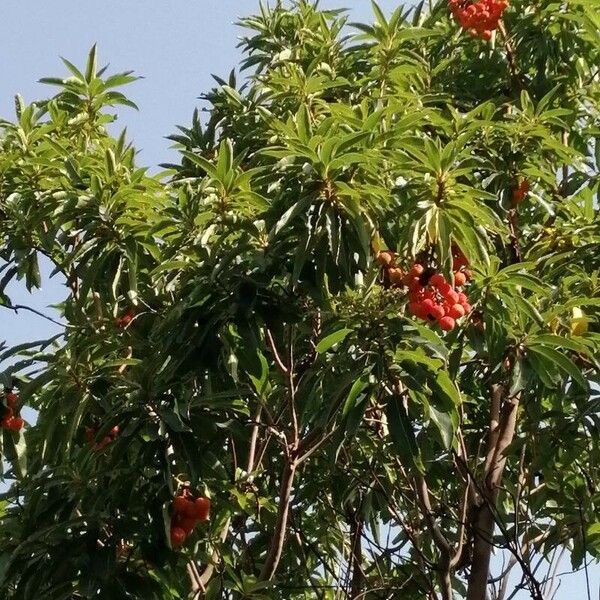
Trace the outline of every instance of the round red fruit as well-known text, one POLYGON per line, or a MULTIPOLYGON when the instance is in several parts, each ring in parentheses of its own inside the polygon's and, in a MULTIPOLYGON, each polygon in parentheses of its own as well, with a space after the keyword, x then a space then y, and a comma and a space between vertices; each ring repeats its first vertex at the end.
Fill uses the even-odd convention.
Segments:
POLYGON ((409 312, 413 315, 418 316, 419 313, 421 308, 421 303, 419 302, 410 302, 408 305, 409 312))
POLYGON ((459 271, 455 273, 454 274, 454 278, 455 284, 457 287, 461 287, 465 285, 467 280, 466 274, 460 271, 459 271))
POLYGON ((188 506, 191 502, 182 496, 176 496, 173 500, 172 506, 174 514, 181 515, 187 514, 188 506))
POLYGON ((20 417, 14 417, 12 420, 12 424, 11 429, 14 431, 20 431, 24 426, 24 420, 20 417))
POLYGON ((171 528, 170 537, 172 547, 177 548, 181 546, 185 541, 186 537, 187 537, 185 532, 182 528, 178 527, 171 528))
POLYGON ((194 501, 196 512, 196 517, 199 521, 204 522, 209 520, 210 509, 211 503, 209 499, 205 497, 199 497, 194 501))
POLYGON ((445 316, 446 312, 442 305, 436 303, 430 313, 432 317, 436 320, 439 320, 445 316))
POLYGON ((451 289, 447 292, 443 294, 444 298, 451 304, 455 304, 459 302, 459 296, 457 292, 453 289, 451 289))
POLYGON ((126 313, 126 314, 119 318, 115 319, 115 324, 119 327, 124 328, 128 326, 134 318, 134 314, 131 312, 126 313))
POLYGON ((455 319, 449 316, 445 316, 439 320, 439 324, 442 330, 446 331, 450 331, 454 329, 455 327, 455 319))
POLYGON ((449 311, 448 315, 454 319, 458 319, 464 316, 465 314, 465 310, 464 308, 461 304, 457 303, 452 306, 449 311))
POLYGON ((438 273, 435 273, 430 279, 429 284, 437 288, 439 288, 445 284, 447 283, 445 278, 442 274, 438 273))
POLYGON ((468 303, 462 303, 462 306, 465 312, 465 314, 468 314, 472 309, 471 305, 468 303))
POLYGON ((416 303, 412 303, 412 306, 411 311, 413 315, 420 319, 426 320, 427 318, 427 310, 423 307, 422 302, 414 302, 416 303))
POLYGON ((18 402, 18 395, 12 392, 7 392, 5 398, 6 398, 6 402, 9 407, 14 408, 18 402))
POLYGON ((433 299, 429 298, 427 298, 421 302, 421 310, 422 310, 427 314, 431 313, 436 304, 433 299))
POLYGON ((184 517, 177 520, 177 527, 183 529, 187 536, 192 532, 196 525, 198 521, 196 517, 184 517))

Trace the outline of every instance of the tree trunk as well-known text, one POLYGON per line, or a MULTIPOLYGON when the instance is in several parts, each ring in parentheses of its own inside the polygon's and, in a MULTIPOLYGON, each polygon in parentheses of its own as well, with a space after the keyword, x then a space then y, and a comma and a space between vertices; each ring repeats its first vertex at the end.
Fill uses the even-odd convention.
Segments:
POLYGON ((478 508, 474 526, 474 539, 472 560, 467 597, 467 600, 486 600, 487 596, 487 581, 488 581, 492 547, 491 542, 493 537, 495 526, 494 516, 488 504, 486 502, 478 508))
POLYGON ((481 491, 481 501, 474 513, 472 524, 474 540, 470 575, 468 583, 467 600, 487 600, 487 588, 495 525, 495 518, 494 513, 506 460, 504 453, 514 439, 520 400, 520 394, 506 399, 504 386, 497 385, 493 387, 488 438, 489 442, 486 457, 483 480, 480 487, 481 491))

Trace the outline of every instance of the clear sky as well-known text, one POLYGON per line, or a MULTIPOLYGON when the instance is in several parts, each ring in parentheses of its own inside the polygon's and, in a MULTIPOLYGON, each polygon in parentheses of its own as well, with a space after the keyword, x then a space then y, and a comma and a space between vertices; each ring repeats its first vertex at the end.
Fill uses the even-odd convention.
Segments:
MULTIPOLYGON (((128 128, 129 134, 138 149, 140 164, 152 167, 173 158, 166 135, 173 133, 176 125, 187 125, 200 95, 213 86, 212 73, 226 77, 238 61, 237 39, 241 32, 234 24, 240 16, 251 14, 258 8, 258 0, 104 0, 98 3, 87 0, 3 0, 0 24, 0 117, 13 118, 13 96, 19 92, 27 102, 53 93, 53 89, 35 82, 43 76, 65 76, 65 70, 58 57, 62 56, 81 66, 91 45, 98 43, 100 64, 110 63, 112 71, 132 70, 145 78, 128 87, 128 95, 141 107, 139 112, 124 108, 120 109, 119 124, 128 128)), ((9 345, 50 336, 54 329, 45 321, 29 313, 15 314, 0 307, 0 343, 5 339, 9 345)), ((63 288, 59 283, 45 281, 43 290, 31 297, 12 287, 13 302, 22 302, 42 310, 62 298, 63 288)), ((351 20, 371 21, 371 0, 322 0, 321 6, 329 8, 351 7, 351 20)), ((575 575, 564 579, 556 600, 582 600, 586 597, 583 576, 575 575)), ((597 598, 600 572, 596 566, 592 571, 592 597, 597 598)), ((379 0, 379 5, 388 13, 398 5, 397 0, 379 0)), ((518 600, 529 598, 527 593, 517 596, 518 600)))

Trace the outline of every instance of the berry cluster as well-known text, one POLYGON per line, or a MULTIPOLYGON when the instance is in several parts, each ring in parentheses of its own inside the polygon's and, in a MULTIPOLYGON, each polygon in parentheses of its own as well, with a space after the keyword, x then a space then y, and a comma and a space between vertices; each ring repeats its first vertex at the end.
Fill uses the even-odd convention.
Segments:
POLYGON ((471 3, 469 0, 449 0, 449 7, 455 19, 463 29, 468 30, 469 35, 473 37, 479 37, 487 41, 491 39, 493 30, 497 29, 504 10, 509 6, 508 0, 477 0, 471 3))
POLYGON ((97 436, 98 427, 87 427, 85 432, 85 436, 86 440, 95 452, 103 450, 105 447, 115 440, 119 433, 119 426, 115 425, 103 439, 98 442, 95 442, 96 434, 97 436))
POLYGON ((2 407, 4 409, 2 418, 0 422, 0 427, 14 431, 20 431, 24 426, 24 421, 18 414, 15 416, 19 399, 17 395, 8 389, 5 394, 5 398, 6 406, 2 407))
POLYGON ((429 322, 437 322, 442 330, 450 331, 455 328, 457 320, 466 315, 471 309, 466 294, 458 289, 467 283, 467 274, 461 270, 454 273, 455 287, 450 284, 441 273, 434 272, 430 274, 422 265, 417 263, 411 269, 409 274, 411 281, 409 288, 409 310, 415 316, 429 322))
POLYGON ((189 490, 185 488, 182 493, 174 498, 172 504, 172 514, 170 536, 171 544, 173 548, 177 548, 181 546, 194 529, 198 522, 205 522, 209 520, 210 506, 210 500, 205 497, 198 497, 194 499, 189 490))
POLYGON ((396 265, 396 255, 389 251, 378 252, 376 259, 383 268, 384 284, 389 287, 403 287, 408 288, 409 303, 409 311, 415 316, 429 322, 437 322, 444 331, 451 331, 456 325, 456 321, 472 310, 465 292, 459 289, 466 285, 470 277, 468 269, 468 260, 457 246, 453 246, 452 250, 454 277, 454 288, 442 275, 431 268, 426 268, 420 263, 415 263, 407 273, 396 265))
POLYGON ((515 206, 523 201, 526 196, 530 190, 530 186, 528 181, 524 178, 512 191, 512 198, 513 206, 515 206))

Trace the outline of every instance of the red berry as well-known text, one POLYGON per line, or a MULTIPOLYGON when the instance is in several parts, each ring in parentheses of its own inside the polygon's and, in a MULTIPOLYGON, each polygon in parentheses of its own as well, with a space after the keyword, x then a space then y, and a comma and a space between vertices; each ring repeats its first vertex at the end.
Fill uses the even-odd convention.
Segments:
POLYGON ((467 280, 465 273, 464 273, 460 271, 454 273, 454 278, 455 284, 457 287, 461 287, 465 285, 467 280))
POLYGON ((472 309, 471 305, 468 303, 462 303, 462 306, 465 312, 465 314, 468 314, 472 309))
POLYGON ((452 317, 448 316, 445 316, 439 320, 439 324, 442 330, 446 331, 450 331, 454 329, 455 327, 455 321, 452 317))
POLYGON ((418 316, 419 311, 420 313, 421 304, 422 303, 418 302, 411 301, 408 306, 409 312, 413 315, 418 316))
POLYGON ((453 289, 450 289, 447 293, 443 293, 444 298, 451 304, 455 304, 458 303, 459 299, 458 293, 453 289))
POLYGON ((12 429, 15 431, 20 431, 24 426, 24 420, 20 417, 14 417, 12 420, 12 429))
POLYGON ((449 316, 455 319, 459 319, 465 315, 465 311, 464 307, 460 304, 459 305, 458 303, 453 305, 450 309, 448 313, 449 316))
POLYGON ((100 451, 102 450, 111 443, 112 439, 108 436, 105 436, 101 441, 96 444, 95 445, 93 449, 95 451, 100 451))
POLYGON ((115 324, 119 327, 124 328, 128 326, 134 318, 134 314, 130 311, 121 317, 115 319, 115 324))
POLYGON ((173 513, 177 515, 182 515, 187 514, 187 508, 190 501, 182 496, 176 496, 173 500, 172 505, 173 513))
POLYGON ((177 519, 176 523, 179 528, 183 529, 186 534, 186 536, 190 534, 194 529, 198 521, 196 517, 186 517, 181 518, 177 519))
POLYGON ((431 277, 429 281, 430 285, 431 285, 438 288, 446 283, 447 283, 444 276, 440 273, 436 273, 431 277))
POLYGON ((427 318, 427 311, 423 306, 421 302, 415 302, 410 304, 411 308, 410 309, 413 315, 420 319, 426 320, 427 318))
POLYGON ((86 427, 85 432, 85 438, 87 442, 91 444, 94 440, 96 432, 96 429, 92 427, 86 427))
POLYGON ((5 398, 6 398, 6 402, 9 407, 14 408, 18 402, 18 395, 12 392, 7 392, 5 398))
POLYGON ((441 295, 445 297, 445 296, 453 290, 452 286, 448 283, 446 282, 438 288, 439 291, 441 295))
POLYGON ((180 546, 184 543, 187 536, 185 532, 182 528, 178 527, 171 527, 170 538, 172 547, 176 548, 180 546))
POLYGON ((458 297, 459 295, 459 301, 457 301, 461 304, 464 304, 468 302, 468 299, 467 295, 462 292, 459 292, 458 297))
POLYGON ((445 316, 446 312, 441 304, 436 304, 433 308, 430 313, 434 320, 439 320, 445 316))
POLYGON ((429 298, 427 298, 421 302, 421 308, 426 314, 430 314, 436 304, 435 303, 433 299, 429 298))
POLYGON ((195 500, 195 507, 196 517, 200 522, 209 521, 210 508, 211 504, 210 499, 204 497, 200 497, 195 500))
POLYGON ((481 38, 485 40, 485 41, 489 41, 490 40, 492 36, 492 32, 488 30, 484 30, 481 35, 481 38))

